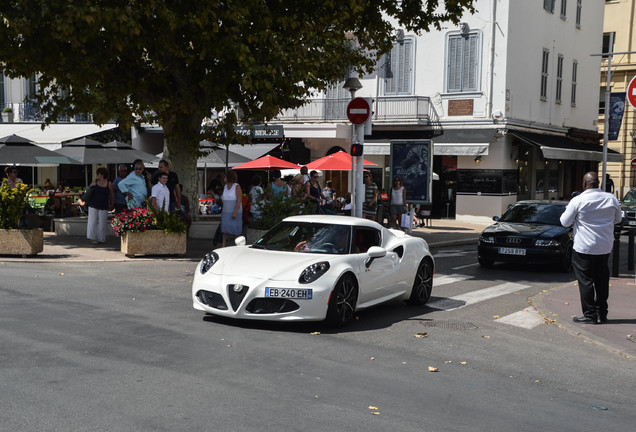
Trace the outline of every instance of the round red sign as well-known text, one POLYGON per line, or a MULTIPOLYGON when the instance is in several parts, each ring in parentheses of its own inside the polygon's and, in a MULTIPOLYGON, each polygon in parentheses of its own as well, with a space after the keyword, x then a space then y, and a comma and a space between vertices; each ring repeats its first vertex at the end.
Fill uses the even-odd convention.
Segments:
POLYGON ((368 102, 364 98, 356 97, 350 101, 347 107, 347 116, 351 123, 356 125, 360 125, 366 122, 369 117, 370 113, 370 107, 368 102))
MULTIPOLYGON (((629 102, 634 109, 636 109, 636 75, 630 82, 627 88, 627 98, 629 102)), ((632 167, 634 166, 632 160, 632 167)))
POLYGON ((636 169, 636 158, 634 159, 632 159, 631 162, 631 167, 634 169, 636 169))

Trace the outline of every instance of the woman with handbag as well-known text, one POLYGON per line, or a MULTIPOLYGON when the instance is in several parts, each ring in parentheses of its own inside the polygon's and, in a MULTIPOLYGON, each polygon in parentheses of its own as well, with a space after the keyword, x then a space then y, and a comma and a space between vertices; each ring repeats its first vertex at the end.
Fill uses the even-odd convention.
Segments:
POLYGON ((91 192, 88 192, 83 198, 87 201, 79 200, 80 205, 86 204, 88 208, 87 238, 90 239, 93 245, 104 243, 106 239, 106 235, 108 211, 114 208, 114 190, 112 184, 107 178, 108 172, 106 168, 101 167, 96 170, 97 179, 92 182, 89 187, 91 192))
POLYGON ((406 214, 406 191, 400 178, 396 176, 393 180, 393 185, 390 191, 390 210, 389 210, 391 221, 389 228, 392 225, 399 229, 401 228, 401 222, 402 214, 406 214))

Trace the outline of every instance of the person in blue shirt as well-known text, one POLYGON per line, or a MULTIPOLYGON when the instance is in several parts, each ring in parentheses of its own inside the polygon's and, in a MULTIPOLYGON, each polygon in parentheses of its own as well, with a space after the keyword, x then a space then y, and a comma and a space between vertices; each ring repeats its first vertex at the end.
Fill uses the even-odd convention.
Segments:
POLYGON ((149 176, 144 175, 145 170, 145 166, 143 162, 137 159, 134 164, 134 172, 129 174, 126 178, 120 181, 117 186, 124 196, 126 197, 128 208, 139 208, 144 207, 145 200, 148 196, 149 184, 149 176))

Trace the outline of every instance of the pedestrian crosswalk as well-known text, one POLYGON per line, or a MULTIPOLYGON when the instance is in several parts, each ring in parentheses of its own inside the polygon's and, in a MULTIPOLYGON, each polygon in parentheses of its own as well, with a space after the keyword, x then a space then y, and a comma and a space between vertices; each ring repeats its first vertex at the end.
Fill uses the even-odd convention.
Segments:
MULTIPOLYGON (((446 311, 451 311, 505 295, 512 294, 531 287, 530 285, 521 284, 512 282, 508 282, 446 298, 440 298, 427 304, 428 307, 439 310, 446 311)), ((542 316, 533 308, 527 308, 525 309, 503 317, 498 317, 495 321, 502 324, 511 325, 528 329, 534 328, 544 322, 542 316)), ((444 275, 434 278, 433 284, 434 288, 473 279, 475 276, 459 274, 452 274, 448 275, 444 275)))

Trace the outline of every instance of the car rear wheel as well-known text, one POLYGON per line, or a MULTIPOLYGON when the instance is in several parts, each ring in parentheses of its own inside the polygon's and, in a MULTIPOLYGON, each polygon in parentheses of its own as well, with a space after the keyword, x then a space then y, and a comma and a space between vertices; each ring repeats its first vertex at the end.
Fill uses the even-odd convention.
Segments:
POLYGON ((485 259, 478 257, 478 261, 480 265, 480 266, 488 268, 492 267, 494 263, 494 261, 485 259))
POLYGON ((559 270, 562 272, 569 272, 572 268, 573 245, 571 243, 567 246, 564 257, 559 265, 559 270))
POLYGON ((416 273, 410 297, 407 302, 408 304, 417 305, 423 305, 428 301, 432 293, 433 279, 433 265, 431 261, 425 258, 420 264, 416 273))
POLYGON ((358 295, 358 290, 357 285, 353 276, 349 274, 344 274, 336 284, 332 292, 329 302, 327 313, 326 322, 330 325, 337 327, 343 327, 350 323, 354 318, 358 295))

